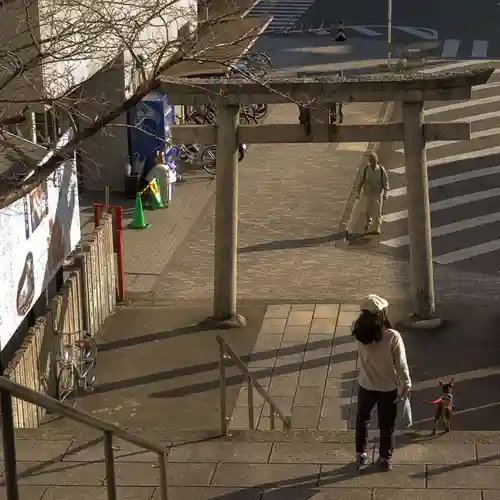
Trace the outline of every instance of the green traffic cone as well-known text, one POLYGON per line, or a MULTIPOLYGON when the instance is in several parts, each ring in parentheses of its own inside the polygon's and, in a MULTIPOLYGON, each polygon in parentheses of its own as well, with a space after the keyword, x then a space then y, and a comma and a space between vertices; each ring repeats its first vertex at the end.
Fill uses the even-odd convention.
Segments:
POLYGON ((141 194, 137 192, 136 198, 136 202, 133 214, 133 219, 128 228, 135 229, 144 229, 148 228, 152 225, 145 222, 144 213, 141 196, 141 194))

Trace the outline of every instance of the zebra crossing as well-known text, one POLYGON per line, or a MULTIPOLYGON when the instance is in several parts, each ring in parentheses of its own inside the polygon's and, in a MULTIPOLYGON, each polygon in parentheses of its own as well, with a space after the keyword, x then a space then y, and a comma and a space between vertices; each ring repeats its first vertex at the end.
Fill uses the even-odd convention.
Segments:
POLYGON ((271 23, 267 27, 266 32, 279 31, 284 31, 292 27, 302 16, 316 0, 258 0, 247 13, 248 16, 273 16, 271 23))
POLYGON ((445 39, 442 44, 441 49, 440 57, 444 59, 464 58, 479 59, 488 57, 488 54, 490 46, 490 42, 487 40, 476 39, 472 40, 450 39, 445 39))
MULTIPOLYGON (((444 141, 429 143, 427 149, 433 252, 433 259, 437 264, 457 266, 471 271, 497 273, 500 269, 500 69, 496 69, 489 83, 473 88, 473 95, 470 101, 438 103, 427 104, 424 114, 427 121, 471 121, 471 141, 444 141)), ((403 257, 409 257, 408 220, 404 158, 404 151, 401 143, 385 155, 381 149, 382 160, 389 174, 391 186, 389 197, 384 206, 383 233, 375 250, 403 257)), ((445 72, 478 66, 478 61, 460 61, 425 70, 424 72, 441 71, 445 72)))

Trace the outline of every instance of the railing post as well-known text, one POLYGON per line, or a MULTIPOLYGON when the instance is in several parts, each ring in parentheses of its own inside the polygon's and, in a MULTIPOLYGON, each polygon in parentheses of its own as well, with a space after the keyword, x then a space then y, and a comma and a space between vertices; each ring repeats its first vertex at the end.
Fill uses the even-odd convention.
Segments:
MULTIPOLYGON (((3 448, 5 473, 5 480, 7 500, 19 500, 19 495, 17 477, 15 438, 13 410, 11 393, 5 389, 0 389, 0 399, 1 421, 3 448)), ((0 368, 3 374, 3 368, 0 359, 0 368)))
POLYGON ((104 434, 104 451, 106 472, 106 476, 107 492, 108 500, 117 500, 116 483, 114 464, 114 455, 112 441, 113 437, 111 432, 106 431, 104 434))
POLYGON ((219 363, 220 373, 220 407, 221 429, 221 435, 226 436, 228 432, 227 412, 226 401, 226 378, 225 355, 225 349, 222 340, 219 340, 219 345, 220 359, 219 363))
POLYGON ((253 389, 253 385, 251 379, 252 378, 248 378, 247 384, 248 398, 248 407, 249 425, 249 429, 253 431, 255 428, 254 404, 253 389))
POLYGON ((168 500, 167 481, 167 461, 165 453, 158 453, 158 460, 160 472, 160 500, 168 500))
POLYGON ((269 404, 270 418, 270 430, 275 430, 275 415, 274 408, 270 405, 269 404))

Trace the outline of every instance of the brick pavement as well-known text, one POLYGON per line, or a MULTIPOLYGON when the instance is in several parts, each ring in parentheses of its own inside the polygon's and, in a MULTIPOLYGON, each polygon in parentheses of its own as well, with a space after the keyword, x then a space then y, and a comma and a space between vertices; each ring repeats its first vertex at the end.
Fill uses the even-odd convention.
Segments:
MULTIPOLYGON (((292 415, 292 429, 312 429, 322 431, 355 429, 356 408, 357 348, 349 329, 359 313, 359 304, 320 303, 298 304, 283 303, 268 305, 249 362, 248 367, 285 414, 292 415)), ((500 430, 497 420, 496 385, 499 381, 500 373, 496 347, 499 343, 492 327, 497 316, 496 308, 490 307, 479 311, 455 312, 456 322, 445 331, 431 336, 402 329, 413 383, 412 402, 414 429, 431 431, 434 408, 425 402, 436 398, 440 392, 438 379, 448 380, 455 376, 456 383, 455 394, 458 410, 454 413, 453 428, 457 430, 500 430), (471 331, 477 332, 474 337, 469 336, 471 331), (448 354, 443 358, 447 346, 448 354)), ((242 383, 229 424, 229 430, 249 429, 249 420, 247 383, 242 383)), ((256 392, 254 398, 255 428, 269 431, 269 407, 256 392)), ((405 316, 405 308, 393 303, 389 310, 390 319, 396 324, 405 316)), ((371 427, 377 428, 376 415, 371 427)), ((448 304, 449 309, 454 309, 454 304, 448 304)))
MULTIPOLYGON (((357 171, 361 164, 363 153, 348 146, 320 145, 293 145, 260 145, 251 147, 240 169, 240 203, 238 292, 241 299, 290 300, 304 301, 327 300, 357 301, 370 292, 380 293, 391 299, 406 299, 409 291, 409 268, 407 260, 384 255, 366 254, 353 247, 345 248, 335 247, 333 243, 340 237, 338 226, 357 171)), ((211 297, 213 289, 213 201, 167 265, 155 289, 156 298, 165 300, 204 299, 211 297)), ((496 302, 500 295, 500 277, 458 271, 436 265, 435 270, 436 293, 439 300, 455 299, 461 302, 479 304, 496 302)), ((348 104, 346 108, 347 119, 358 123, 361 117, 374 122, 377 118, 378 109, 372 105, 348 104)), ((270 117, 270 122, 286 122, 296 120, 296 111, 292 105, 282 105, 270 117)))
MULTIPOLYGON (((127 227, 132 220, 135 202, 131 200, 126 200, 116 195, 112 196, 110 202, 123 207, 124 221, 123 239, 125 282, 128 297, 132 298, 138 294, 150 292, 154 287, 166 265, 172 257, 180 244, 184 241, 190 230, 211 199, 215 191, 215 183, 212 177, 201 169, 191 168, 183 172, 186 182, 175 185, 173 201, 169 209, 152 211, 146 209, 145 214, 146 221, 151 224, 151 228, 143 231, 132 230, 127 227)), ((90 232, 93 227, 93 202, 104 203, 104 192, 85 192, 81 198, 81 216, 83 232, 90 232)))

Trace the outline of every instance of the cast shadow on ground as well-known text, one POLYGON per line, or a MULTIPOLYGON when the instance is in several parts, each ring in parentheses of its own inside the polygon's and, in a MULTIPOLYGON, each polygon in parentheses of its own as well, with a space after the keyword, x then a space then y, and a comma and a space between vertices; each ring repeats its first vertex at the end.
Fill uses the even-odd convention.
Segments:
POLYGON ((272 241, 239 248, 237 253, 245 253, 265 251, 293 249, 312 247, 341 240, 345 237, 345 233, 343 232, 332 233, 332 234, 319 237, 272 241))
POLYGON ((155 342, 161 340, 171 339, 177 337, 188 334, 210 330, 211 329, 200 324, 194 324, 165 331, 161 331, 143 335, 138 337, 134 337, 105 342, 105 341, 99 344, 99 351, 103 352, 123 348, 129 347, 150 342, 155 342))
MULTIPOLYGON (((272 372, 273 369, 265 368, 252 371, 252 375, 258 380, 261 378, 267 378, 272 375, 282 375, 295 373, 301 370, 306 370, 329 365, 331 359, 335 362, 355 360, 356 353, 348 352, 346 353, 338 354, 321 358, 309 360, 303 362, 291 363, 287 365, 278 367, 277 372, 272 372)), ((156 392, 149 395, 153 398, 175 398, 208 391, 219 388, 220 382, 218 378, 213 380, 180 387, 164 391, 156 392)), ((233 376, 228 376, 226 380, 226 385, 231 386, 241 384, 243 380, 243 375, 238 374, 233 376)), ((318 344, 323 342, 319 340, 318 344)))
MULTIPOLYGON (((218 372, 219 364, 218 359, 213 362, 173 369, 130 379, 107 383, 96 384, 94 393, 101 393, 128 388, 169 379, 211 371, 218 372)), ((244 363, 266 360, 275 357, 279 354, 281 356, 296 354, 304 351, 305 343, 283 348, 273 349, 240 357, 244 363)), ((211 381, 176 388, 166 392, 166 397, 180 397, 192 394, 204 392, 219 387, 219 380, 215 379, 211 381)), ((288 374, 300 370, 302 361, 282 366, 277 366, 275 374, 288 374)), ((328 365, 329 356, 304 362, 304 368, 313 368, 328 365)), ((308 348, 319 349, 331 345, 331 341, 322 340, 307 344, 308 348)), ((264 368, 251 372, 257 379, 269 376, 269 369, 264 368)), ((242 379, 240 375, 228 376, 227 385, 240 384, 242 379)), ((346 361, 352 359, 355 354, 347 352, 335 360, 340 361, 346 361)), ((165 338, 166 332, 156 332, 150 335, 152 339, 165 338)), ((107 343, 103 346, 114 345, 104 350, 118 349, 117 345, 121 340, 107 343)), ((125 341, 130 341, 129 345, 135 345, 131 341, 137 340, 139 344, 144 337, 125 339, 125 341)), ((156 397, 162 397, 159 393, 156 397)), ((177 329, 172 331, 177 332, 177 329)))

